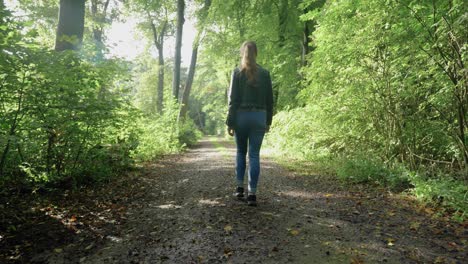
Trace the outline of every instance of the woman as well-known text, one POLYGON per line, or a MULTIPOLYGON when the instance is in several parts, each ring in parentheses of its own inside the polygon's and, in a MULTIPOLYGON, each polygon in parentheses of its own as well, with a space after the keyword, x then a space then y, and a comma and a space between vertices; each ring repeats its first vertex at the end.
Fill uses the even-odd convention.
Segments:
POLYGON ((235 137, 237 147, 236 166, 236 172, 237 186, 235 196, 240 199, 244 199, 244 178, 246 167, 246 155, 248 149, 249 159, 249 170, 247 203, 251 206, 256 206, 256 195, 257 187, 260 171, 260 166, 259 153, 265 132, 268 132, 272 121, 273 100, 272 85, 269 72, 256 63, 257 49, 255 42, 251 41, 247 41, 242 44, 241 49, 241 60, 240 67, 234 70, 231 79, 229 99, 229 110, 226 123, 228 127, 228 134, 235 137))

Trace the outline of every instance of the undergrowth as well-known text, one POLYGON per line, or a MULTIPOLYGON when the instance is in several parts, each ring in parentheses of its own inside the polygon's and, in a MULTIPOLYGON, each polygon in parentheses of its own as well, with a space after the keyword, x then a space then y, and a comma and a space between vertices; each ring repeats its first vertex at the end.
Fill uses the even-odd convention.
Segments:
POLYGON ((339 139, 334 139, 334 135, 327 134, 320 128, 320 124, 307 122, 313 114, 309 109, 294 109, 289 111, 281 112, 276 115, 271 131, 265 139, 266 151, 276 158, 282 165, 301 173, 308 174, 335 177, 343 183, 352 184, 366 184, 383 186, 394 192, 405 193, 415 197, 421 202, 427 205, 439 208, 440 213, 449 213, 456 221, 463 221, 467 219, 468 205, 468 184, 454 174, 448 173, 441 169, 437 171, 429 170, 422 166, 417 169, 409 169, 409 166, 403 163, 394 161, 384 161, 377 153, 348 149, 343 152, 344 147, 339 139))

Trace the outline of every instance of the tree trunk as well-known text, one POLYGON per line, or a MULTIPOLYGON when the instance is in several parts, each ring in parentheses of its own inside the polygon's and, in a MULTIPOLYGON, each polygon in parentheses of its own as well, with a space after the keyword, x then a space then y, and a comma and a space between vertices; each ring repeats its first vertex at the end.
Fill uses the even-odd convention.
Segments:
POLYGON ((179 120, 184 119, 188 110, 188 101, 191 89, 193 83, 196 66, 198 51, 199 43, 197 40, 194 44, 192 51, 191 60, 188 76, 183 93, 182 100, 182 105, 180 109, 179 116, 179 120))
POLYGON ((236 13, 237 17, 236 22, 237 20, 237 25, 239 33, 240 42, 244 42, 245 40, 246 25, 245 24, 245 1, 243 0, 238 0, 236 4, 237 7, 238 5, 238 8, 236 8, 236 13))
POLYGON ((279 11, 278 18, 278 26, 279 32, 278 30, 279 46, 280 48, 284 47, 286 41, 287 23, 288 18, 289 6, 288 0, 280 0, 280 2, 278 8, 278 13, 279 11))
MULTIPOLYGON (((301 64, 302 66, 306 66, 308 62, 307 59, 307 54, 308 54, 314 50, 309 45, 310 40, 309 38, 314 31, 315 31, 317 24, 316 20, 314 18, 313 20, 305 21, 304 23, 303 34, 302 49, 301 64)), ((322 8, 325 4, 326 0, 318 0, 311 4, 307 7, 304 8, 303 13, 304 15, 314 10, 322 8)))
POLYGON ((164 90, 164 64, 163 49, 163 45, 161 45, 161 49, 158 50, 158 78, 157 97, 158 95, 157 102, 157 112, 162 115, 163 111, 164 90))
POLYGON ((85 0, 60 0, 59 19, 57 30, 55 46, 55 51, 72 50, 76 50, 80 49, 83 38, 84 27, 85 5, 85 0))
POLYGON ((103 42, 104 28, 103 23, 104 25, 108 7, 110 3, 110 0, 105 0, 103 7, 101 11, 99 10, 98 5, 101 0, 91 0, 91 14, 93 18, 93 26, 92 30, 93 34, 93 38, 95 43, 96 55, 95 57, 98 62, 104 58, 104 48, 105 46, 103 42))
POLYGON ((304 24, 303 34, 302 49, 301 64, 302 66, 306 66, 307 64, 307 59, 306 57, 309 52, 309 40, 310 32, 309 28, 308 21, 305 21, 304 24))
POLYGON ((172 89, 173 87, 173 95, 177 102, 179 95, 180 79, 181 54, 182 38, 184 19, 184 12, 185 4, 184 0, 177 0, 177 22, 176 41, 174 61, 173 82, 172 89))
POLYGON ((153 35, 154 43, 158 51, 158 77, 157 98, 157 102, 156 106, 158 114, 162 114, 163 110, 164 88, 164 55, 163 51, 164 47, 164 38, 166 31, 168 22, 165 20, 160 33, 158 33, 156 27, 151 18, 150 14, 148 12, 148 18, 151 22, 151 24, 153 35))

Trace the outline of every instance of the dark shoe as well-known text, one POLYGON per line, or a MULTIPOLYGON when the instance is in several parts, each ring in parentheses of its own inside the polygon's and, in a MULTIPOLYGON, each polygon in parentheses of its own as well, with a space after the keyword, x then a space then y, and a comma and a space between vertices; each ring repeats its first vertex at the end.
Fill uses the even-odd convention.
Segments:
POLYGON ((256 197, 256 195, 248 195, 247 198, 247 202, 248 206, 257 206, 256 197))
POLYGON ((244 188, 240 187, 237 187, 236 191, 234 195, 236 197, 239 199, 243 199, 244 197, 244 188))

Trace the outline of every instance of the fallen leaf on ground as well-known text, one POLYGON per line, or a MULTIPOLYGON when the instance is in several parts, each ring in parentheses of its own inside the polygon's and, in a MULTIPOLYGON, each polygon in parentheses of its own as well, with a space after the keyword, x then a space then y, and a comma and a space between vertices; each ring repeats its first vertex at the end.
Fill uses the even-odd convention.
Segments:
POLYGON ((227 258, 233 255, 233 251, 229 248, 225 247, 227 248, 224 248, 224 256, 227 258))
POLYGON ((420 226, 421 223, 419 222, 412 222, 410 225, 410 229, 413 230, 418 230, 420 226))
POLYGON ((231 233, 233 228, 231 225, 226 225, 224 228, 225 232, 227 233, 231 233))
POLYGON ((300 233, 300 231, 295 229, 292 229, 290 232, 291 235, 296 236, 300 233))

